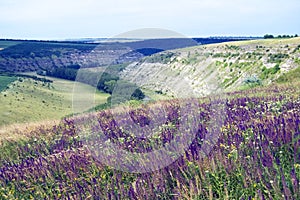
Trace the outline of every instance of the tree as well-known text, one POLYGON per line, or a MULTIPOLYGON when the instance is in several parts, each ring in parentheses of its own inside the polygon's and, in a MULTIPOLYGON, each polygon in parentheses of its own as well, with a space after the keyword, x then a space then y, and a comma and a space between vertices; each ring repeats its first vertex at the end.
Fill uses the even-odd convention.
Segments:
POLYGON ((119 77, 106 72, 104 72, 101 76, 99 81, 97 85, 97 88, 100 90, 106 90, 104 89, 105 87, 105 82, 107 82, 113 80, 118 81, 119 79, 119 77))
POLYGON ((133 93, 132 95, 131 95, 133 99, 140 100, 144 99, 145 98, 145 94, 143 93, 141 89, 137 88, 133 93))
POLYGON ((265 36, 264 34, 264 39, 270 39, 275 37, 272 35, 266 34, 265 36))
POLYGON ((114 88, 116 84, 116 80, 109 80, 111 81, 107 81, 103 84, 106 85, 104 87, 104 91, 110 94, 112 94, 114 88))

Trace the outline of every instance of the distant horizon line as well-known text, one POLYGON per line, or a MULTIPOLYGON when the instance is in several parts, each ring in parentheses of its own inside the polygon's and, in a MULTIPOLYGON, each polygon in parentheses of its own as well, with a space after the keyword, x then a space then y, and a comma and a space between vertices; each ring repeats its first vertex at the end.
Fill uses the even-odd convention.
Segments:
POLYGON ((215 36, 197 36, 177 37, 170 37, 144 38, 137 38, 131 37, 133 38, 122 37, 118 38, 104 37, 91 37, 65 38, 56 38, 50 39, 42 38, 44 39, 30 38, 7 38, 1 37, 0 40, 5 40, 24 41, 65 41, 69 42, 67 41, 73 42, 71 41, 90 40, 121 40, 119 39, 128 40, 139 40, 158 39, 178 39, 191 38, 189 39, 198 38, 262 38, 265 36, 245 36, 239 35, 241 36, 237 36, 231 35, 233 36, 225 35, 217 35, 215 36))
POLYGON ((142 38, 136 37, 130 37, 132 38, 126 37, 120 37, 102 36, 98 37, 96 36, 76 37, 48 37, 40 37, 42 38, 34 37, 9 37, 1 36, 0 34, 0 39, 3 40, 26 40, 47 41, 68 41, 89 40, 104 40, 125 39, 144 39, 142 40, 149 39, 153 39, 174 38, 262 38, 266 35, 272 35, 275 37, 281 35, 286 35, 293 36, 298 35, 298 33, 288 34, 284 33, 280 34, 274 33, 265 33, 267 34, 253 35, 237 35, 235 34, 231 35, 227 34, 221 35, 194 35, 179 37, 174 36, 158 38, 146 38, 140 37, 142 38))

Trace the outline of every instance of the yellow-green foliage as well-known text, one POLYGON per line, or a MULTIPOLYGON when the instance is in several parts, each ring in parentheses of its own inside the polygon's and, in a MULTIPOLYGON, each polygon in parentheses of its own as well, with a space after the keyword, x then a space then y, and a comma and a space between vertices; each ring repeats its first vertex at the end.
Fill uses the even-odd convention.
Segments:
POLYGON ((0 76, 0 92, 6 89, 7 86, 12 82, 16 80, 16 77, 2 76, 0 76))
MULTIPOLYGON (((1 92, 0 95, 0 110, 1 114, 0 119, 0 126, 17 123, 34 122, 53 119, 59 119, 62 117, 73 113, 72 104, 74 82, 60 79, 52 79, 54 83, 45 83, 31 79, 18 78, 20 79, 10 84, 8 89, 1 92)), ((94 87, 85 84, 77 83, 78 92, 82 94, 80 98, 84 101, 92 96, 87 94, 95 94, 95 103, 98 104, 105 103, 107 98, 110 95, 96 91, 94 87)), ((85 107, 80 108, 81 112, 87 110, 95 105, 84 105, 85 107)))
POLYGON ((300 80, 300 67, 297 68, 286 73, 280 76, 276 81, 279 83, 283 83, 290 82, 288 83, 295 82, 296 82, 300 80))

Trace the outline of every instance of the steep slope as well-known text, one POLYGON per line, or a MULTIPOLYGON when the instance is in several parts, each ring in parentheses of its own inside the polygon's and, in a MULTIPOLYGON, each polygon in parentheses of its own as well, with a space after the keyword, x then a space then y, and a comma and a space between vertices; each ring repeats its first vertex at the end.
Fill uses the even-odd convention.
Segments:
POLYGON ((103 42, 89 43, 93 41, 61 41, 12 40, 6 40, 0 39, 0 71, 9 72, 25 72, 41 70, 51 70, 57 68, 62 68, 74 65, 79 65, 82 67, 94 67, 105 66, 113 63, 118 64, 138 61, 145 56, 148 56, 165 50, 169 50, 194 46, 198 44, 208 44, 231 41, 247 40, 251 38, 195 38, 191 39, 187 38, 173 38, 151 39, 124 42, 120 37, 118 40, 101 40, 103 42))
POLYGON ((250 87, 254 85, 268 85, 275 81, 278 77, 287 72, 300 66, 300 38, 284 39, 259 40, 236 42, 232 42, 193 47, 168 51, 150 56, 139 62, 133 63, 126 68, 121 74, 122 78, 133 82, 142 87, 166 94, 176 96, 189 96, 192 90, 196 96, 205 96, 213 93, 216 91, 231 91, 243 87, 250 87))

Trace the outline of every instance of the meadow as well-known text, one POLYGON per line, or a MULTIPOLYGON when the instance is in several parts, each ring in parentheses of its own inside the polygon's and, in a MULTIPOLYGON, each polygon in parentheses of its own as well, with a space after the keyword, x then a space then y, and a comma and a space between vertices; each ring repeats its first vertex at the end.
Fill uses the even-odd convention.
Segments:
MULTIPOLYGON (((56 78, 38 76, 37 79, 26 77, 36 75, 28 72, 16 77, 0 75, 0 199, 178 199, 300 199, 300 123, 299 38, 248 41, 206 45, 174 50, 174 53, 165 52, 148 57, 133 65, 131 70, 124 65, 117 65, 112 74, 129 79, 134 78, 147 97, 143 100, 132 99, 124 103, 114 105, 107 103, 110 95, 99 91, 87 84, 56 78), (177 87, 180 80, 189 76, 193 89, 202 88, 200 78, 207 81, 214 71, 220 72, 218 82, 226 90, 222 93, 195 98, 176 98, 169 95, 164 88, 171 89, 177 87), (147 79, 164 85, 147 88, 147 79), (172 77, 172 73, 175 79, 167 84, 165 77, 172 77), (165 72, 163 67, 172 67, 171 74, 165 72), (213 60, 202 66, 208 58, 213 60), (139 72, 139 76, 134 76, 135 69, 139 72)), ((5 48, 14 43, 1 43, 0 48, 5 48)), ((88 69, 98 73, 102 68, 88 69)), ((190 92, 185 90, 179 88, 180 93, 190 92)))
POLYGON ((0 198, 7 199, 299 199, 300 173, 300 86, 299 82, 291 84, 275 85, 267 87, 259 87, 249 90, 233 92, 220 96, 211 96, 207 98, 182 100, 163 100, 133 108, 129 107, 115 109, 110 109, 63 119, 57 126, 41 126, 22 134, 27 136, 17 141, 7 139, 3 141, 0 147, 1 156, 0 163, 0 198), (154 171, 138 171, 139 167, 149 167, 153 161, 146 159, 134 166, 130 161, 137 158, 114 156, 105 148, 107 144, 113 144, 128 152, 145 153, 167 146, 179 136, 185 138, 195 133, 190 146, 186 149, 170 164, 154 171), (142 127, 151 127, 151 121, 156 120, 157 112, 165 115, 164 121, 157 118, 161 123, 157 129, 147 129, 145 133, 153 137, 139 137, 126 130, 128 124, 134 126, 129 128, 133 131, 136 124, 142 127), (100 152, 107 151, 110 163, 122 161, 120 166, 105 164, 108 158, 95 155, 100 152), (223 117, 220 124, 216 123, 219 107, 223 108, 223 117), (198 109, 182 112, 182 108, 194 103, 198 109), (215 137, 210 137, 212 132, 216 133, 215 137))
POLYGON ((14 77, 2 76, 0 76, 0 92, 1 92, 6 89, 7 89, 7 87, 8 85, 18 79, 14 77))
MULTIPOLYGON (((1 114, 0 119, 0 127, 8 126, 16 123, 18 124, 43 121, 48 120, 58 120, 67 115, 73 114, 74 110, 72 107, 74 83, 76 82, 55 78, 46 77, 53 83, 38 81, 33 79, 27 78, 7 76, 0 76, 1 82, 1 87, 3 89, 0 95, 0 110, 1 114)), ((91 93, 96 104, 101 104, 105 103, 108 96, 108 94, 98 91, 94 87, 80 83, 76 83, 77 93, 82 94, 80 98, 84 101, 91 98, 91 93)), ((91 108, 96 105, 91 104, 76 108, 78 112, 82 112, 91 108)), ((33 75, 31 73, 27 75, 33 75)))

